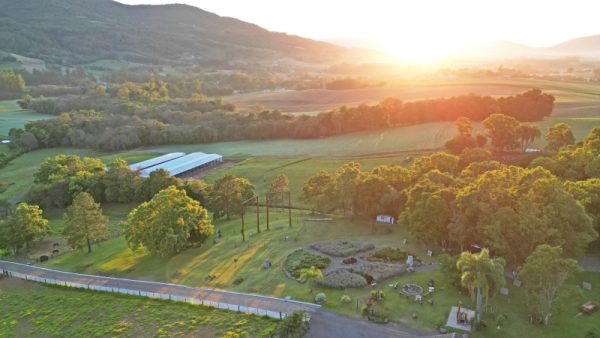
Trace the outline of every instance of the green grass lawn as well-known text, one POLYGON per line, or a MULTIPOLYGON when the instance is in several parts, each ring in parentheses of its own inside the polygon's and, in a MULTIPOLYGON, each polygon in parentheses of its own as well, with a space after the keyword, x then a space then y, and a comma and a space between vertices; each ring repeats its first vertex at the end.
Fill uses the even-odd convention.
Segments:
POLYGON ((7 137, 10 129, 13 128, 23 128, 26 122, 32 120, 36 120, 53 118, 55 116, 35 113, 28 110, 22 110, 17 104, 15 100, 10 101, 0 101, 0 137, 7 137))
POLYGON ((277 321, 268 318, 205 307, 139 297, 46 286, 13 279, 0 280, 0 337, 224 337, 239 337, 267 337, 276 329, 277 321))
MULTIPOLYGON (((239 219, 217 222, 217 226, 223 233, 222 241, 218 244, 208 243, 199 248, 192 248, 170 258, 160 258, 151 256, 143 249, 133 252, 127 248, 125 240, 121 237, 95 245, 92 254, 76 251, 51 260, 43 266, 76 272, 171 282, 199 287, 203 286, 282 297, 289 296, 299 300, 312 301, 316 293, 324 292, 327 296, 326 308, 351 316, 361 316, 356 309, 357 299, 360 307, 367 301, 370 289, 383 289, 386 293, 386 298, 382 304, 390 319, 408 326, 432 331, 441 321, 445 322, 450 307, 462 301, 465 307, 474 308, 474 303, 468 294, 459 292, 440 271, 414 273, 380 282, 378 286, 359 289, 337 290, 317 286, 311 295, 308 286, 286 278, 281 270, 286 257, 291 252, 320 240, 351 239, 372 243, 379 247, 388 246, 399 247, 425 258, 427 247, 416 240, 403 229, 396 229, 391 233, 372 233, 367 221, 339 219, 332 223, 303 222, 308 213, 296 211, 293 215, 293 228, 287 228, 287 212, 271 213, 271 230, 265 231, 265 215, 261 213, 262 231, 259 235, 256 230, 256 215, 248 212, 246 228, 247 242, 241 242, 239 219), (408 282, 418 284, 424 287, 429 279, 435 280, 437 291, 433 296, 434 305, 413 303, 387 285, 399 281, 401 285, 408 282), (340 297, 345 294, 353 298, 350 304, 340 303, 340 297), (272 261, 272 269, 263 269, 262 265, 265 260, 272 261), (212 282, 207 279, 208 274, 217 276, 212 282), (232 281, 242 278, 242 282, 237 285, 232 281), (408 239, 406 246, 401 245, 402 239, 408 239), (413 313, 417 313, 417 319, 412 318, 413 313)), ((521 337, 523 332, 531 333, 527 337, 582 337, 587 331, 600 326, 599 314, 576 317, 578 305, 590 299, 600 300, 597 293, 580 291, 559 302, 548 328, 529 325, 523 290, 510 287, 510 297, 497 296, 490 300, 488 309, 493 309, 494 313, 486 313, 483 317, 491 326, 473 336, 486 337, 521 337), (508 316, 502 329, 497 329, 497 318, 501 314, 508 316)), ((577 284, 582 280, 590 281, 595 285, 600 285, 600 273, 586 273, 577 277, 571 284, 577 284)), ((435 256, 427 262, 436 261, 435 256)))

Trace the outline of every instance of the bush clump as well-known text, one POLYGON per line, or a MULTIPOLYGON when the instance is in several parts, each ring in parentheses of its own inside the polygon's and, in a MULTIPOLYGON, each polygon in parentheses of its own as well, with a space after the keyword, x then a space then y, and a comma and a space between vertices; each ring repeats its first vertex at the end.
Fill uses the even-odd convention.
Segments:
POLYGON ((327 299, 326 295, 323 293, 318 293, 315 298, 315 302, 319 304, 320 304, 324 303, 327 299))
POLYGON ((333 288, 339 289, 352 288, 358 288, 367 286, 367 280, 362 276, 358 274, 349 271, 345 269, 339 269, 330 272, 324 276, 323 280, 316 281, 317 284, 328 287, 333 288))
POLYGON ((367 277, 367 276, 372 277, 373 280, 378 281, 382 280, 399 275, 406 271, 406 266, 403 264, 393 264, 377 262, 374 262, 370 264, 365 264, 354 267, 350 269, 350 271, 361 275, 367 277))
POLYGON ((290 314, 284 319, 280 321, 277 330, 277 336, 283 338, 300 338, 304 336, 308 331, 309 327, 308 322, 304 320, 304 312, 298 311, 290 314))
POLYGON ((295 278, 300 278, 301 270, 309 268, 313 266, 319 269, 323 269, 327 267, 330 263, 330 259, 307 251, 302 249, 300 249, 291 253, 286 259, 284 264, 284 268, 295 278))
POLYGON ((341 261, 345 264, 351 265, 349 264, 354 264, 358 261, 357 260, 355 257, 348 257, 350 258, 346 258, 341 261))
POLYGON ((343 257, 357 254, 358 253, 371 250, 375 248, 373 244, 364 243, 356 241, 349 241, 340 240, 336 241, 326 241, 314 243, 311 247, 325 254, 338 257, 343 257))
POLYGON ((340 299, 341 302, 344 303, 350 303, 352 300, 350 296, 348 295, 342 295, 340 299))
POLYGON ((366 257, 367 260, 372 261, 397 262, 406 262, 407 256, 408 258, 409 253, 402 250, 398 248, 385 247, 374 252, 370 254, 366 257))

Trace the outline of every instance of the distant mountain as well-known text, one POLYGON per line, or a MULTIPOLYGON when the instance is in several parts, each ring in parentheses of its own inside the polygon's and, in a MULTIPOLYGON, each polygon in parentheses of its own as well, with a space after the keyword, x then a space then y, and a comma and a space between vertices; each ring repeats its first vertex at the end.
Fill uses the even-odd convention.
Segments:
POLYGON ((470 58, 495 59, 510 59, 540 57, 545 58, 574 56, 600 58, 600 35, 591 36, 572 39, 551 47, 543 48, 533 47, 508 41, 496 41, 488 44, 468 47, 460 51, 460 56, 466 56, 470 58))
POLYGON ((254 62, 282 58, 290 58, 307 62, 339 61, 358 52, 343 47, 286 34, 267 31, 259 26, 231 18, 224 17, 187 5, 135 6, 125 5, 109 0, 0 0, 0 50, 39 59, 52 63, 63 64, 86 63, 101 59, 122 60, 133 62, 158 64, 177 63, 227 62, 232 61, 254 62))
POLYGON ((547 49, 555 52, 559 52, 572 54, 589 55, 600 55, 600 35, 590 36, 577 38, 569 40, 549 48, 547 49))
POLYGON ((471 58, 495 59, 498 58, 517 58, 526 57, 536 53, 537 49, 529 46, 508 41, 495 41, 487 44, 472 46, 466 48, 460 51, 461 55, 471 58))

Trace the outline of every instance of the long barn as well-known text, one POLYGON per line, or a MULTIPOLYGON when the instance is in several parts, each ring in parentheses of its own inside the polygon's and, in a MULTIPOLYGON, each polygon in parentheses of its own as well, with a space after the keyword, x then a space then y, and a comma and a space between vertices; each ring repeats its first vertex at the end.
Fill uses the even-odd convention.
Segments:
POLYGON ((176 176, 195 170, 211 167, 219 164, 223 162, 223 158, 222 155, 216 154, 208 154, 200 152, 198 152, 180 156, 175 156, 183 153, 174 153, 161 156, 144 162, 149 162, 150 164, 154 159, 157 164, 143 168, 139 168, 142 162, 130 165, 133 170, 135 165, 136 170, 140 170, 140 175, 143 177, 147 177, 154 171, 161 169, 166 170, 171 176, 176 176), (169 156, 173 158, 164 162, 159 158, 169 156))

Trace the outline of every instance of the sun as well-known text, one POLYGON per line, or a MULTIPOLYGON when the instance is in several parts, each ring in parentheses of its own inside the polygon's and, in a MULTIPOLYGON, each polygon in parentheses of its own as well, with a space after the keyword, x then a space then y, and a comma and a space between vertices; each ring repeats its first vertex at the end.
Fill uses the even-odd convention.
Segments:
POLYGON ((416 39, 395 39, 383 41, 381 45, 382 50, 400 61, 411 63, 424 65, 433 64, 451 55, 456 49, 452 44, 434 39, 426 39, 428 38, 416 39))

